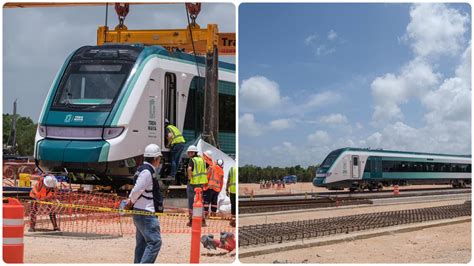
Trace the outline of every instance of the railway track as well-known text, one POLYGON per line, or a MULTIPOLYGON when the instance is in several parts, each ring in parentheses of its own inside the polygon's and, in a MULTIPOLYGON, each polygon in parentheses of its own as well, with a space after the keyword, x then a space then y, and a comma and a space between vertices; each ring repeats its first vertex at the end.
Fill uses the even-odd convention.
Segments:
POLYGON ((245 226, 239 227, 239 246, 243 247, 255 245, 263 245, 279 243, 303 239, 317 238, 332 235, 392 226, 444 219, 448 219, 465 216, 471 216, 471 202, 469 201, 463 204, 435 207, 407 210, 372 213, 319 219, 277 223, 264 224, 245 226))
MULTIPOLYGON (((239 195, 239 200, 244 199, 254 199, 278 197, 292 197, 305 196, 310 197, 333 196, 340 196, 344 195, 361 196, 377 194, 392 194, 394 190, 387 190, 368 192, 369 191, 361 192, 352 192, 346 190, 342 191, 338 191, 318 192, 296 193, 278 194, 279 195, 274 194, 252 195, 254 196, 243 195, 239 195)), ((445 188, 447 187, 439 188, 409 189, 405 189, 404 190, 402 186, 400 189, 400 193, 424 192, 433 191, 433 192, 438 191, 453 191, 472 190, 469 188, 445 188)))
POLYGON ((317 208, 331 207, 366 204, 372 204, 372 200, 381 199, 401 198, 425 196, 434 196, 462 194, 472 193, 470 189, 466 189, 460 190, 456 189, 442 190, 438 189, 432 190, 423 189, 425 190, 413 190, 409 192, 407 191, 399 195, 394 195, 391 193, 368 193, 362 194, 346 193, 334 195, 318 194, 313 198, 299 198, 271 199, 267 198, 255 200, 239 200, 239 213, 244 214, 268 212, 273 212, 317 208))
POLYGON ((346 199, 334 198, 321 198, 317 199, 299 199, 277 200, 239 201, 239 213, 241 214, 284 211, 288 210, 305 209, 331 207, 350 205, 371 204, 370 200, 363 198, 350 198, 346 199))

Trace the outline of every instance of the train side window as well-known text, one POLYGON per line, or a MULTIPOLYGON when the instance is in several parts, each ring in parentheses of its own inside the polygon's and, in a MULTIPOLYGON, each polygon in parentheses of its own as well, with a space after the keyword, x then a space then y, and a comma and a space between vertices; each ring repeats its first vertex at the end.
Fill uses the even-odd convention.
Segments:
POLYGON ((364 172, 371 172, 371 160, 369 157, 366 161, 366 166, 365 164, 364 172))
POLYGON ((166 73, 165 76, 165 89, 164 94, 165 100, 164 98, 165 107, 164 105, 165 111, 165 117, 163 117, 169 120, 171 124, 176 125, 177 120, 176 95, 177 88, 176 79, 176 75, 173 73, 166 73))
POLYGON ((354 166, 358 166, 358 157, 353 157, 353 164, 354 166))

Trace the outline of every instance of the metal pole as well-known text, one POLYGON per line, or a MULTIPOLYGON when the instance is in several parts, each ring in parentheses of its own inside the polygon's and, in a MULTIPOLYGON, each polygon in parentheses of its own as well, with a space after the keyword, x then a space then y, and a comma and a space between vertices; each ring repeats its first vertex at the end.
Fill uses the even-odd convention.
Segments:
POLYGON ((207 53, 206 58, 206 69, 205 92, 204 120, 203 135, 203 139, 207 142, 217 147, 218 146, 219 112, 218 84, 218 55, 217 46, 214 46, 213 53, 207 53))

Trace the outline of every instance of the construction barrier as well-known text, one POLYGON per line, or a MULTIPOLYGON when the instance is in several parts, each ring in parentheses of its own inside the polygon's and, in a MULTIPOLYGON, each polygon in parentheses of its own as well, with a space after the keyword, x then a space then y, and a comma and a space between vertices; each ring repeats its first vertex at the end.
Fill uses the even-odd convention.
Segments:
POLYGON ((202 188, 195 188, 195 196, 193 205, 192 220, 191 246, 190 251, 190 263, 199 263, 200 259, 200 248, 201 242, 200 242, 202 230, 203 211, 202 194, 202 188))
POLYGON ((24 208, 20 201, 16 199, 12 198, 4 198, 3 201, 3 258, 4 262, 9 263, 23 263, 24 251, 24 245, 23 241, 24 233, 24 208))
MULTIPOLYGON (((159 216, 162 234, 170 233, 187 234, 191 233, 192 229, 186 225, 189 217, 187 213, 187 209, 169 208, 165 205, 165 213, 157 213, 143 212, 132 210, 121 210, 119 207, 121 201, 125 198, 110 194, 93 192, 59 192, 52 201, 34 201, 31 203, 26 202, 25 206, 27 210, 27 220, 35 219, 36 223, 35 227, 36 231, 53 231, 53 220, 55 220, 62 232, 78 234, 82 234, 86 237, 91 237, 112 236, 117 237, 128 235, 135 234, 135 228, 132 218, 132 214, 149 215, 155 215, 159 216)), ((211 217, 208 221, 208 226, 203 228, 203 233, 216 234, 222 231, 232 232, 236 231, 228 224, 231 218, 231 214, 227 214, 216 217, 211 217)))

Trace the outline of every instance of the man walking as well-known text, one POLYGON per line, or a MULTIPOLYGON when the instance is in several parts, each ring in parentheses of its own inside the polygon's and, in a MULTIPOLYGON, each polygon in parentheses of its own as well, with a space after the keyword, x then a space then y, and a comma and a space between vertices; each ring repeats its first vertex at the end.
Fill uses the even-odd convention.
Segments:
POLYGON ((159 185, 155 169, 160 166, 162 154, 158 145, 154 144, 150 144, 145 148, 144 157, 144 163, 139 168, 134 178, 135 184, 130 194, 126 204, 126 209, 132 209, 149 213, 149 215, 137 214, 133 214, 133 220, 136 227, 136 246, 135 250, 134 263, 155 263, 162 244, 159 221, 154 212, 163 212, 163 200, 159 189, 159 185))
POLYGON ((181 183, 178 177, 176 177, 177 171, 178 166, 181 153, 184 148, 185 144, 185 140, 182 134, 178 128, 171 124, 168 119, 165 119, 165 135, 167 139, 167 144, 170 148, 171 152, 170 153, 171 166, 170 177, 175 178, 176 185, 180 185, 181 183))
MULTIPOLYGON (((198 150, 196 146, 190 145, 187 150, 187 154, 190 159, 188 164, 187 173, 189 181, 187 187, 188 204, 189 214, 189 221, 186 225, 190 227, 192 226, 192 216, 193 206, 195 194, 195 188, 202 188, 207 185, 208 181, 207 176, 207 168, 206 164, 202 158, 198 154, 198 150)), ((203 218, 202 226, 206 226, 206 223, 204 217, 203 218)))

